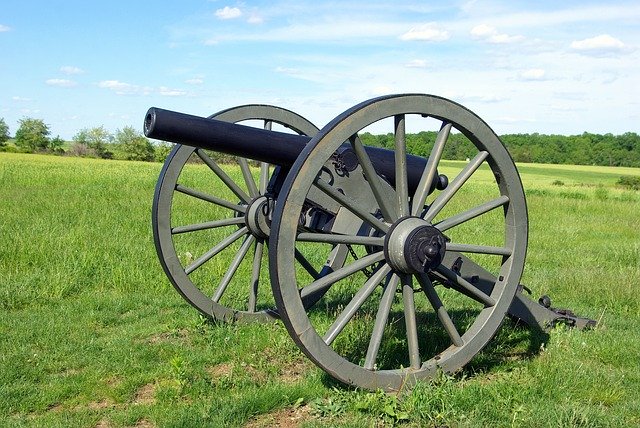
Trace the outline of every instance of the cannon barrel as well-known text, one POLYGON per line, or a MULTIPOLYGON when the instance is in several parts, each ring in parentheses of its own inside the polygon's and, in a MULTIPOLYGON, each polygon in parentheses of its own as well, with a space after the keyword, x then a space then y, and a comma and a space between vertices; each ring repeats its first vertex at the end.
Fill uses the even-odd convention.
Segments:
MULTIPOLYGON (((181 144, 283 166, 291 166, 312 137, 262 129, 153 107, 146 113, 144 124, 144 134, 150 138, 181 144)), ((395 185, 395 153, 387 149, 364 146, 377 172, 388 180, 391 185, 395 185)), ((418 185, 427 162, 427 158, 407 155, 408 188, 414 192, 418 185)), ((430 190, 435 189, 440 177, 436 174, 430 190)), ((343 148, 350 149, 346 142, 343 148)))

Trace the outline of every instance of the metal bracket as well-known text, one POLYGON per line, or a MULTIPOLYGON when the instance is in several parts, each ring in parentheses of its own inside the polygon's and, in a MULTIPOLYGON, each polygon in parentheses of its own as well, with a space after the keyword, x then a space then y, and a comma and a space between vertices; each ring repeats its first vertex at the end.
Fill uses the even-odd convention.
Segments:
MULTIPOLYGON (((582 330, 595 327, 597 322, 591 319, 577 316, 570 310, 551 307, 551 299, 547 296, 540 297, 538 303, 523 293, 524 290, 529 291, 525 286, 519 285, 507 314, 512 318, 533 328, 537 328, 542 331, 547 331, 559 323, 582 330)), ((448 251, 443 264, 451 266, 451 270, 462 276, 473 285, 489 295, 497 279, 491 273, 462 254, 448 251)))
POLYGON ((570 310, 551 307, 551 299, 547 296, 542 296, 537 302, 523 294, 523 286, 519 285, 513 301, 508 311, 509 316, 528 325, 528 326, 538 328, 543 331, 547 331, 559 323, 582 330, 596 327, 597 322, 591 319, 577 316, 570 310))

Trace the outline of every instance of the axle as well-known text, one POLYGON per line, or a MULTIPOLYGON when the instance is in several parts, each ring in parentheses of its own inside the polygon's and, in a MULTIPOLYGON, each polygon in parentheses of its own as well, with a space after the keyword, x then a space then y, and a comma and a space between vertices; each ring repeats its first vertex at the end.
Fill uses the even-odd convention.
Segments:
MULTIPOLYGON (((147 137, 151 138, 195 147, 287 167, 291 166, 309 142, 311 137, 256 128, 152 107, 147 112, 144 123, 144 132, 147 137)), ((395 153, 391 150, 368 146, 364 147, 371 160, 377 173, 389 181, 391 185, 395 185, 395 153)), ((414 192, 418 185, 427 162, 427 158, 407 154, 408 187, 414 192)), ((348 142, 337 151, 347 169, 357 167, 357 161, 348 142)), ((446 177, 436 175, 430 191, 437 186, 440 190, 446 186, 446 177)))

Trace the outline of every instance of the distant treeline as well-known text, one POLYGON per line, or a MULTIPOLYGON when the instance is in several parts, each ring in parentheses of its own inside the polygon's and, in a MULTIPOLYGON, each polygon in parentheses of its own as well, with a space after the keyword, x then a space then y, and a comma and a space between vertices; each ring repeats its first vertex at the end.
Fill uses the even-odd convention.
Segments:
MULTIPOLYGON (((605 135, 586 133, 579 135, 566 136, 562 135, 526 134, 507 134, 500 137, 516 162, 589 165, 612 166, 640 167, 640 137, 637 133, 628 132, 621 135, 603 134, 605 135)), ((477 151, 470 141, 463 134, 451 134, 445 146, 442 158, 453 160, 463 160, 473 157, 477 151)), ((428 156, 435 140, 436 132, 426 131, 415 134, 406 134, 407 150, 414 154, 428 156)), ((360 135, 363 144, 388 148, 393 147, 395 137, 391 133, 384 135, 374 135, 367 132, 360 135)))

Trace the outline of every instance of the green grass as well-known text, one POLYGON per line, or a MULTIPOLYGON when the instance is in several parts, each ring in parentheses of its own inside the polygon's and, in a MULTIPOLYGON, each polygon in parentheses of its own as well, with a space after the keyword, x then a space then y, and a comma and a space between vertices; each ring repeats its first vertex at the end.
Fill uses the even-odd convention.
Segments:
MULTIPOLYGON (((507 322, 486 349, 458 374, 442 376, 400 396, 354 390, 336 383, 299 353, 280 323, 261 325, 216 325, 204 320, 172 290, 156 258, 149 220, 153 190, 161 165, 154 164, 0 153, 0 426, 261 426, 294 421, 304 426, 547 426, 640 426, 640 299, 637 291, 640 284, 640 192, 616 186, 619 176, 640 176, 639 169, 524 164, 519 167, 528 198, 530 229, 528 258, 523 281, 536 295, 549 294, 555 304, 601 321, 595 330, 583 332, 558 327, 546 338, 507 322)), ((493 179, 486 170, 477 172, 477 191, 493 179)), ((440 171, 451 174, 461 163, 444 161, 440 171)))

